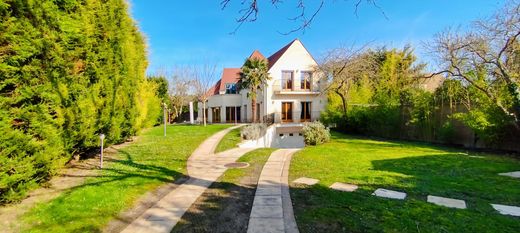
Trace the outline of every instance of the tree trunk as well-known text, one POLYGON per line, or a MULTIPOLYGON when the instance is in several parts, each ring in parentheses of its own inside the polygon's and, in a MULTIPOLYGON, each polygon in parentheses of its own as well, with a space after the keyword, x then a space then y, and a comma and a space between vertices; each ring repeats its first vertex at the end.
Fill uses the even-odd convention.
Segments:
POLYGON ((206 113, 206 103, 204 102, 206 102, 204 99, 203 104, 203 125, 206 126, 206 116, 207 118, 206 113))
POLYGON ((252 115, 252 122, 255 123, 256 123, 256 110, 257 112, 256 105, 256 97, 251 97, 251 101, 252 107, 251 105, 252 115))
POLYGON ((512 112, 511 114, 514 118, 515 123, 515 127, 520 130, 520 87, 515 83, 510 83, 508 86, 508 90, 510 94, 513 98, 512 97, 513 101, 512 112))
POLYGON ((339 90, 335 90, 335 91, 340 97, 342 101, 342 105, 343 115, 345 122, 347 121, 347 101, 345 97, 339 90))

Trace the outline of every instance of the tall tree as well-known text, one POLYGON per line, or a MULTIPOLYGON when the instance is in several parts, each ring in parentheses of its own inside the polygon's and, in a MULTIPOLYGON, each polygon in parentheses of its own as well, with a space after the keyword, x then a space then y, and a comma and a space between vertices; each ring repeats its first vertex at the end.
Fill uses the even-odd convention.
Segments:
POLYGON ((15 201, 24 197, 27 189, 50 178, 65 161, 75 155, 80 155, 99 145, 99 133, 107 135, 106 143, 120 142, 140 129, 149 126, 156 116, 154 108, 158 106, 154 83, 148 82, 145 75, 147 65, 145 40, 128 11, 127 1, 121 0, 56 1, 52 0, 0 0, 0 132, 0 203, 15 201))
POLYGON ((247 59, 241 69, 240 78, 238 85, 240 89, 249 89, 247 96, 251 99, 252 121, 257 123, 256 114, 257 110, 256 107, 256 103, 257 91, 264 85, 265 85, 270 78, 268 72, 268 63, 266 59, 251 58, 247 59))
POLYGON ((518 55, 520 51, 520 0, 511 0, 503 8, 495 13, 492 17, 475 21, 467 34, 451 30, 439 33, 429 48, 436 54, 442 66, 442 70, 436 73, 446 73, 463 81, 466 85, 474 87, 495 103, 498 110, 511 118, 514 126, 520 130, 520 75, 518 61, 518 55))
POLYGON ((377 71, 377 64, 373 56, 365 50, 366 45, 358 49, 352 48, 338 48, 330 51, 327 56, 324 62, 318 66, 318 70, 323 73, 327 77, 329 77, 329 84, 325 91, 334 93, 335 95, 339 96, 341 103, 342 116, 346 122, 347 118, 347 114, 349 101, 349 96, 352 88, 366 76, 374 76, 377 71))

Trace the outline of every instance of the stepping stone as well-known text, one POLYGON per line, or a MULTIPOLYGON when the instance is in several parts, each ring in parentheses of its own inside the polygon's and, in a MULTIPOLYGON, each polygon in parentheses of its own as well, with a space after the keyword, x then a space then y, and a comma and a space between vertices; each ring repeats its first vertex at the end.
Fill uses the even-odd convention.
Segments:
POLYGON ((341 183, 342 182, 337 182, 333 184, 329 187, 329 188, 340 191, 348 192, 352 192, 358 189, 358 186, 353 184, 341 183))
POLYGON ((427 196, 427 200, 430 204, 431 203, 442 206, 453 208, 466 209, 466 204, 464 200, 454 199, 441 197, 437 196, 429 195, 427 196))
POLYGON ((380 188, 376 190, 375 190, 373 194, 371 194, 379 197, 383 197, 387 198, 404 200, 405 199, 407 194, 403 192, 401 192, 390 190, 380 188))
POLYGON ((499 175, 512 177, 515 178, 520 178, 520 171, 514 171, 516 172, 503 173, 499 173, 499 175))
POLYGON ((302 178, 299 178, 293 181, 293 183, 309 185, 309 186, 317 184, 319 181, 320 180, 304 177, 300 177, 302 178))
POLYGON ((520 207, 514 206, 503 205, 497 204, 491 204, 493 208, 499 212, 501 214, 506 215, 510 215, 520 217, 520 207))

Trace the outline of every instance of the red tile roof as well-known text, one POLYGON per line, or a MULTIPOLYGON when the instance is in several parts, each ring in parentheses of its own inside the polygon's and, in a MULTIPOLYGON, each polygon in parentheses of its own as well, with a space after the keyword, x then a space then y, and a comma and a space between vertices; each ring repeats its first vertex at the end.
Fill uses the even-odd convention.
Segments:
POLYGON ((257 50, 255 50, 249 57, 248 59, 254 59, 252 58, 261 59, 266 59, 265 56, 264 56, 257 50))
MULTIPOLYGON (((240 77, 241 68, 224 68, 221 79, 207 92, 207 96, 216 95, 221 91, 225 91, 225 85, 228 83, 236 83, 239 81, 240 77)), ((290 47, 299 39, 295 39, 285 46, 273 54, 268 58, 267 58, 269 66, 269 69, 276 63, 287 50, 290 47)), ((266 59, 257 49, 249 56, 249 58, 266 59)))
POLYGON ((224 68, 220 82, 219 92, 220 91, 225 91, 225 85, 228 83, 236 83, 239 81, 240 77, 241 68, 224 68))
POLYGON ((221 78, 215 84, 215 85, 210 88, 206 94, 208 97, 214 95, 218 95, 220 91, 225 91, 225 85, 228 83, 236 83, 239 81, 240 77, 241 68, 224 68, 221 78))
POLYGON ((211 96, 219 94, 219 89, 221 81, 222 80, 218 80, 206 93, 206 98, 210 97, 211 96))

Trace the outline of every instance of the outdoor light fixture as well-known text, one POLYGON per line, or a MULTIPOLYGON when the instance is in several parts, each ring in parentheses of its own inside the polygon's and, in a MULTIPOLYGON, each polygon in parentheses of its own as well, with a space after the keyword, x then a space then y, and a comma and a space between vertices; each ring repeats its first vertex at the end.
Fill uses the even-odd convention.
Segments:
POLYGON ((164 135, 166 138, 166 123, 167 125, 166 120, 167 122, 166 116, 167 118, 166 113, 167 105, 166 103, 162 103, 163 105, 163 111, 164 115, 163 113, 164 125, 164 135))
POLYGON ((101 146, 100 151, 100 168, 103 168, 103 152, 104 142, 105 136, 102 132, 99 136, 100 140, 100 148, 101 146))

